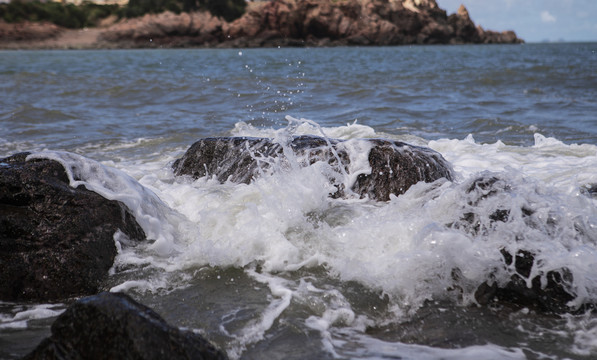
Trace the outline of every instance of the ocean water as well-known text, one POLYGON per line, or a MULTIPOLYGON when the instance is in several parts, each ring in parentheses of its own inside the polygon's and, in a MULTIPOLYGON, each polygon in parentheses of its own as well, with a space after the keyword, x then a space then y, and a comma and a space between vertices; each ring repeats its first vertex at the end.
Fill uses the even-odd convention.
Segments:
MULTIPOLYGON (((597 302, 597 198, 592 190, 597 182, 597 43, 480 46, 441 46, 342 48, 53 51, 0 51, 0 158, 22 151, 70 165, 86 187, 127 204, 148 235, 148 242, 134 247, 122 246, 104 289, 126 292, 154 309, 173 325, 199 331, 235 359, 587 359, 597 357, 597 318, 594 314, 566 315, 544 314, 532 308, 475 304, 475 287, 488 280, 506 283, 512 269, 505 268, 500 249, 532 251, 537 257, 532 276, 566 267, 574 277, 568 289, 577 295, 570 305, 597 302), (342 139, 387 138, 432 148, 441 153, 454 169, 455 180, 415 185, 404 194, 383 202, 357 198, 331 199, 325 165, 281 167, 249 184, 220 183, 208 177, 195 180, 174 176, 170 167, 196 139, 209 136, 257 136, 278 139, 305 133, 342 139), (497 196, 483 196, 468 190, 479 176, 496 178, 497 196), (507 222, 491 221, 495 210, 509 210, 507 222), (470 213, 478 221, 476 231, 462 222, 470 213)), ((31 350, 49 331, 50 324, 69 304, 0 303, 0 358, 17 358, 31 350)))

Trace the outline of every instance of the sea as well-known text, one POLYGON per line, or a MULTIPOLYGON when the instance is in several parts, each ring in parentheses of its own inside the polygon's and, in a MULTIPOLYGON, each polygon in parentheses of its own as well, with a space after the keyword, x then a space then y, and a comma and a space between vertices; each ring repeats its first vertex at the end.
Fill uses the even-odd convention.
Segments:
MULTIPOLYGON (((546 283, 545 273, 565 269, 573 276, 566 288, 575 295, 570 307, 597 302, 597 43, 547 43, 543 44, 310 48, 0 51, 0 158, 24 151, 63 162, 79 180, 71 182, 127 204, 149 239, 134 246, 114 234, 119 253, 102 290, 126 293, 157 312, 172 325, 200 333, 236 359, 597 359, 597 315, 591 312, 556 314, 501 302, 478 304, 473 293, 482 282, 505 284, 512 274, 500 250, 532 252, 536 258, 530 273, 546 283), (248 184, 222 183, 210 176, 197 179, 173 175, 172 165, 198 138, 226 136, 268 137, 277 142, 295 135, 313 135, 344 140, 382 138, 428 147, 442 154, 454 170, 454 179, 415 184, 405 193, 385 201, 355 197, 332 199, 324 163, 311 166, 279 166, 248 184), (472 200, 470 188, 480 176, 498 181, 498 189, 472 200), (508 210, 510 217, 495 221, 495 210, 508 210), (473 215, 476 226, 456 226, 473 215)), ((31 351, 50 331, 51 324, 73 300, 62 303, 0 303, 0 359, 16 359, 31 351)))

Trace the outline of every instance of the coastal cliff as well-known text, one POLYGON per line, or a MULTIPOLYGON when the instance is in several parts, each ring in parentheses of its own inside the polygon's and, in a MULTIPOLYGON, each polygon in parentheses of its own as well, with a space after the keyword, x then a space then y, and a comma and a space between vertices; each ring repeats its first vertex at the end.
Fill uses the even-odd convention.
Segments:
POLYGON ((74 30, 53 30, 50 39, 40 39, 33 35, 19 36, 12 24, 0 24, 0 43, 26 46, 27 42, 37 44, 33 47, 42 47, 45 42, 49 48, 62 47, 99 48, 122 47, 249 47, 375 45, 519 43, 524 42, 512 31, 497 32, 485 30, 472 21, 465 7, 461 6, 457 13, 449 15, 432 0, 273 0, 249 3, 243 16, 231 22, 206 12, 148 14, 142 17, 120 20, 96 29, 88 29, 86 34, 79 30, 81 36, 85 35, 88 40, 61 44, 59 39, 69 33, 72 41, 74 30))

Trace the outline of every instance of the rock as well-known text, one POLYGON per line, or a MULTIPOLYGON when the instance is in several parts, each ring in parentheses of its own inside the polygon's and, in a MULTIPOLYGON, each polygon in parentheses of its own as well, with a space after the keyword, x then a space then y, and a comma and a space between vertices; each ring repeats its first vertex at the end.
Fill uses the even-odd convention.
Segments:
MULTIPOLYGON (((511 252, 505 248, 496 248, 503 260, 502 272, 509 275, 509 280, 499 283, 491 279, 479 285, 474 294, 476 302, 485 305, 495 302, 536 309, 540 311, 557 313, 572 312, 582 312, 594 305, 584 304, 578 308, 573 308, 567 304, 576 298, 573 289, 574 280, 573 275, 567 267, 546 271, 542 270, 536 271, 531 278, 533 268, 536 264, 537 254, 524 248, 524 234, 513 233, 519 249, 511 252)), ((549 229, 557 225, 552 220, 536 217, 531 205, 523 202, 519 210, 512 207, 511 199, 516 197, 512 186, 508 180, 492 174, 484 174, 465 185, 465 194, 469 211, 465 212, 459 221, 449 226, 461 230, 474 236, 481 237, 489 236, 499 226, 508 223, 513 216, 520 216, 526 226, 548 238, 552 236, 549 229)))
POLYGON ((546 284, 541 284, 541 275, 534 276, 531 280, 531 287, 527 285, 535 260, 535 256, 531 252, 524 250, 519 250, 514 256, 504 249, 500 249, 506 267, 514 269, 509 281, 503 286, 499 286, 494 282, 490 285, 486 282, 482 283, 477 289, 474 295, 476 300, 480 304, 487 304, 496 301, 534 308, 546 312, 560 313, 571 312, 581 312, 591 306, 587 303, 579 309, 572 308, 567 304, 576 298, 568 289, 574 280, 569 270, 565 267, 556 271, 549 271, 545 274, 546 284))
MULTIPOLYGON (((377 139, 355 140, 344 141, 311 136, 299 136, 291 139, 288 146, 296 154, 301 166, 307 166, 318 161, 328 162, 340 176, 343 171, 357 176, 354 184, 350 184, 350 190, 360 196, 383 201, 389 200, 391 194, 400 195, 407 191, 409 187, 420 181, 431 182, 441 178, 452 179, 452 172, 450 166, 439 153, 427 148, 419 147, 396 141, 377 139), (354 151, 350 152, 349 145, 357 145, 368 152, 367 156, 370 169, 350 169, 351 156, 357 156, 354 151), (342 163, 342 168, 337 165, 342 163)), ((222 182, 227 181, 238 183, 250 183, 253 178, 270 169, 268 159, 284 156, 282 145, 266 138, 234 137, 202 139, 193 144, 181 158, 175 161, 173 168, 176 175, 188 175, 194 178, 213 176, 222 182)), ((346 189, 341 185, 336 185, 338 190, 332 197, 346 196, 346 189)), ((334 179, 329 179, 334 183, 339 183, 334 179)))
POLYGON ((277 1, 251 3, 246 14, 228 25, 228 36, 239 44, 251 42, 245 37, 252 37, 252 42, 261 37, 261 46, 273 45, 281 39, 301 40, 305 45, 317 45, 323 43, 327 45, 344 45, 348 44, 371 45, 474 43, 516 43, 523 42, 512 32, 499 33, 479 30, 471 20, 466 9, 462 6, 457 14, 448 17, 445 11, 439 8, 434 0, 365 0, 327 1, 305 0, 301 1, 289 0, 275 0, 277 1), (277 33, 277 39, 271 35, 277 33), (263 34, 268 34, 266 40, 263 34))
POLYGON ((373 144, 369 153, 368 160, 371 167, 370 173, 360 174, 351 190, 362 196, 366 195, 373 199, 382 200, 389 200, 391 194, 398 195, 405 193, 411 186, 421 181, 430 182, 443 178, 452 181, 453 179, 451 167, 439 153, 427 148, 413 146, 405 143, 378 139, 367 140, 373 144))
POLYGON ((456 14, 449 16, 432 0, 273 0, 267 1, 249 2, 244 15, 232 22, 227 22, 206 12, 148 14, 140 18, 124 19, 104 30, 99 39, 114 42, 130 42, 135 46, 160 46, 173 47, 196 46, 248 47, 362 45, 442 44, 455 43, 522 43, 514 32, 497 33, 476 27, 463 5, 456 14))
POLYGON ((99 286, 112 266, 116 253, 115 234, 118 230, 131 240, 141 240, 145 238, 145 234, 127 208, 120 202, 108 200, 82 186, 71 188, 64 168, 57 162, 50 160, 26 160, 28 153, 21 153, 0 160, 0 269, 0 299, 7 301, 23 301, 27 300, 50 301, 97 293, 99 286))
POLYGON ((47 22, 33 22, 27 21, 15 23, 7 23, 0 19, 0 42, 17 41, 34 41, 50 39, 58 36, 64 29, 54 24, 47 22))
POLYGON ((24 360, 47 359, 84 359, 89 360, 104 359, 182 359, 224 360, 228 357, 197 333, 181 330, 166 323, 159 315, 149 308, 136 302, 125 294, 104 292, 97 295, 81 299, 73 304, 61 315, 56 319, 51 328, 51 336, 42 341, 24 360))
POLYGON ((463 5, 460 6, 456 14, 453 14, 448 17, 448 22, 454 30, 454 36, 451 40, 452 43, 465 43, 469 42, 476 43, 483 43, 482 37, 486 35, 485 32, 481 32, 475 25, 471 19, 467 10, 463 5))
POLYGON ((129 42, 136 46, 144 47, 153 46, 180 47, 185 46, 212 45, 224 41, 224 31, 227 27, 227 23, 223 20, 215 17, 207 12, 197 12, 176 14, 168 11, 160 14, 147 14, 142 17, 122 20, 102 31, 100 37, 101 41, 122 42, 129 42))

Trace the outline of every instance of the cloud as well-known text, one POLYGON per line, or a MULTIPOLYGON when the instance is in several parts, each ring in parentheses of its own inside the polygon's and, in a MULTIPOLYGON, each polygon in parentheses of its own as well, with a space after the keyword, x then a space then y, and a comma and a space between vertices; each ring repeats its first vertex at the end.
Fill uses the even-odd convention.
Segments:
POLYGON ((542 22, 547 23, 556 22, 556 17, 549 13, 549 11, 546 10, 542 11, 541 14, 540 14, 542 22))

